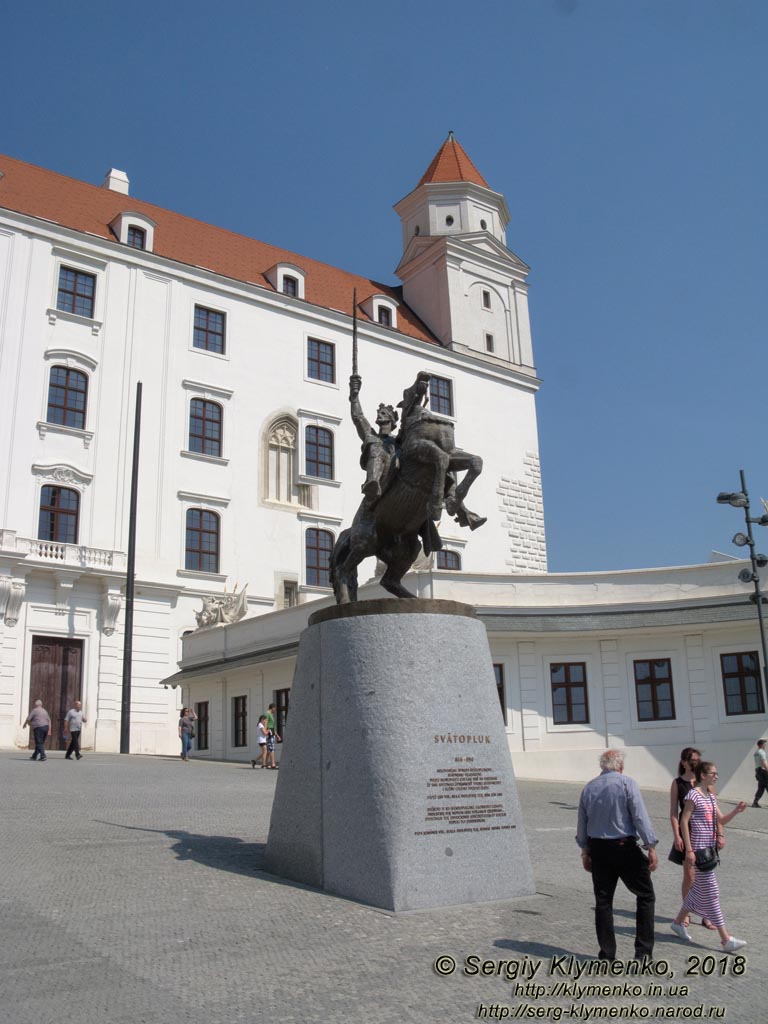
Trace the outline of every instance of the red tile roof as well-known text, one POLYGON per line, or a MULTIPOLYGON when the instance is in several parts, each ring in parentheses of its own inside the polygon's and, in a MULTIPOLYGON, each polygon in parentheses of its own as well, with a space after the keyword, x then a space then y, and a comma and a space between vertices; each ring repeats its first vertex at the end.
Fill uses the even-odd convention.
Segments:
MULTIPOLYGON (((120 212, 142 213, 155 222, 153 252, 158 255, 183 264, 201 267, 228 278, 275 290, 265 275, 276 263, 292 263, 306 271, 305 300, 315 305, 351 314, 353 288, 357 288, 358 305, 374 294, 385 294, 398 302, 398 332, 433 344, 440 343, 403 300, 401 288, 389 286, 156 206, 121 193, 79 181, 0 154, 0 207, 113 241, 109 225, 120 212)), ((359 317, 365 322, 367 315, 358 309, 359 317)))
POLYGON ((435 182, 450 182, 467 181, 488 188, 488 184, 470 159, 461 145, 455 139, 452 131, 448 136, 420 180, 418 185, 435 182))

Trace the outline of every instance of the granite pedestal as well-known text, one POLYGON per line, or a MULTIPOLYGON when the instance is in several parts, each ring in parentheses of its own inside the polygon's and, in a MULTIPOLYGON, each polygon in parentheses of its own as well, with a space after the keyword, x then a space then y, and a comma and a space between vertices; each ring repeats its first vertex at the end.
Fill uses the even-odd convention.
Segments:
POLYGON ((301 639, 266 853, 266 870, 338 895, 396 911, 528 896, 534 891, 530 861, 485 630, 471 607, 448 601, 375 600, 316 612, 301 639))

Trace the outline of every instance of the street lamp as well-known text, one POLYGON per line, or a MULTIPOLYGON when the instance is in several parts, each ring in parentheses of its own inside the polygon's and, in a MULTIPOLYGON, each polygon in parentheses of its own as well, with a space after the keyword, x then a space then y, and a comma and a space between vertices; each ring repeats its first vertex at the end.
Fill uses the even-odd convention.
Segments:
POLYGON ((752 525, 768 526, 768 513, 756 518, 750 517, 750 506, 744 471, 740 469, 741 490, 736 492, 720 492, 716 499, 718 504, 726 504, 732 507, 744 509, 746 528, 746 534, 738 531, 732 539, 732 543, 739 547, 748 546, 751 565, 751 569, 744 568, 737 576, 742 583, 754 583, 754 591, 748 598, 756 605, 763 657, 763 670, 768 673, 768 649, 766 645, 766 632, 762 604, 768 603, 768 599, 761 594, 758 569, 768 565, 768 556, 755 553, 755 542, 752 531, 752 525))

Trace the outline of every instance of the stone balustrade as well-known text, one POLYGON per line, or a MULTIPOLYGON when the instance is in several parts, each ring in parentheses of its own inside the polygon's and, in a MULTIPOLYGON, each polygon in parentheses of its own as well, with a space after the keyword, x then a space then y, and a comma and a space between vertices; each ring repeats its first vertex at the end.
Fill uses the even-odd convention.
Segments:
POLYGON ((104 570, 122 572, 126 567, 126 556, 124 552, 87 546, 23 537, 10 530, 0 530, 0 553, 24 558, 25 563, 37 562, 54 567, 59 567, 104 570))

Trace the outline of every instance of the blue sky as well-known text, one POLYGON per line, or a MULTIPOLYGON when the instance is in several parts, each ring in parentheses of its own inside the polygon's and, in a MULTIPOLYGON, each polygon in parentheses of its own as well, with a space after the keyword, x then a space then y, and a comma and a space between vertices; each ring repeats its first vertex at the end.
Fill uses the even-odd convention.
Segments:
POLYGON ((506 195, 512 216, 507 244, 532 267, 530 296, 537 368, 543 380, 538 405, 550 569, 558 572, 706 562, 711 548, 737 553, 729 539, 744 523, 739 512, 714 505, 719 489, 737 489, 742 466, 754 497, 768 496, 765 398, 766 367, 768 6, 763 0, 535 0, 358 3, 255 3, 83 2, 68 7, 45 0, 5 11, 0 151, 98 185, 110 165, 127 170, 135 196, 392 284, 400 252, 400 228, 391 206, 412 188, 451 128, 492 187, 506 195))

